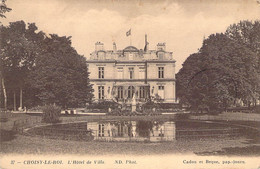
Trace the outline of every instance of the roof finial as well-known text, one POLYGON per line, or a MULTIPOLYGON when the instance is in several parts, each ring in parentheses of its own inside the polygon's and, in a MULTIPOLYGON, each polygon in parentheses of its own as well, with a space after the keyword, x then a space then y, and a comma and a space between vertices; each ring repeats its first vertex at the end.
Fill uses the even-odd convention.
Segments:
POLYGON ((148 49, 147 34, 145 34, 145 44, 144 51, 145 53, 148 49))

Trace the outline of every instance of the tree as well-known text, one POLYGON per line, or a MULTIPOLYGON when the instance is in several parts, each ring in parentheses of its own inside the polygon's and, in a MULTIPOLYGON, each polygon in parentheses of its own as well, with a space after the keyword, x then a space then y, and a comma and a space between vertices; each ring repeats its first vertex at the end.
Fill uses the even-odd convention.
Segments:
POLYGON ((260 78, 258 72, 256 63, 257 63, 258 58, 257 54, 248 47, 233 40, 223 34, 210 35, 211 36, 203 41, 203 44, 199 52, 188 57, 184 63, 182 68, 176 76, 177 80, 177 95, 183 103, 190 105, 192 110, 197 112, 200 111, 210 111, 214 110, 218 111, 222 111, 230 105, 237 99, 243 99, 245 102, 256 98, 257 96, 254 90, 256 86, 259 87, 260 78))
MULTIPOLYGON (((1 33, 1 57, 0 61, 1 67, 0 71, 1 77, 1 87, 3 92, 4 98, 4 107, 7 108, 8 94, 10 97, 10 91, 14 92, 14 103, 16 102, 15 94, 17 89, 21 90, 20 91, 20 106, 22 106, 22 91, 25 86, 25 82, 29 72, 33 65, 38 52, 37 43, 40 39, 43 39, 43 32, 36 33, 37 27, 33 24, 29 24, 28 28, 26 28, 26 24, 23 21, 11 22, 10 25, 6 27, 2 26, 0 27, 1 33)), ((17 107, 14 104, 14 109, 17 107)))
POLYGON ((0 4, 0 17, 5 18, 5 17, 4 13, 9 12, 13 9, 7 7, 5 3, 6 1, 7 0, 2 0, 2 2, 0 4))
POLYGON ((68 107, 72 107, 85 106, 86 102, 91 102, 92 98, 92 89, 88 78, 89 74, 85 59, 83 56, 78 55, 75 49, 71 46, 71 42, 70 37, 60 37, 57 35, 52 34, 50 37, 46 37, 42 45, 42 52, 40 56, 36 59, 35 66, 30 76, 32 88, 37 92, 36 96, 42 103, 47 104, 52 104, 54 103, 65 108, 68 107))
POLYGON ((232 95, 236 98, 242 99, 247 102, 253 99, 256 99, 256 94, 254 90, 256 86, 259 86, 260 82, 257 64, 258 60, 257 54, 249 48, 243 44, 238 43, 229 38, 222 34, 214 36, 210 36, 204 43, 203 47, 201 48, 201 52, 206 54, 207 58, 205 58, 205 62, 213 65, 211 67, 219 68, 219 70, 223 70, 222 77, 224 73, 229 75, 229 79, 228 83, 233 85, 234 83, 236 89, 235 94, 233 91, 232 95))
POLYGON ((38 29, 34 23, 26 25, 23 21, 11 22, 9 26, 0 26, 1 34, 1 57, 0 61, 1 66, 0 70, 1 80, 1 91, 3 91, 1 95, 4 99, 4 107, 6 108, 13 103, 15 110, 16 108, 16 95, 17 91, 20 91, 20 107, 23 107, 22 103, 24 102, 26 106, 31 107, 43 104, 55 103, 60 106, 65 107, 70 106, 75 107, 84 105, 92 100, 92 89, 88 77, 89 74, 85 59, 83 56, 78 55, 75 49, 71 45, 70 37, 60 37, 57 35, 46 35, 38 29))
POLYGON ((260 53, 260 21, 256 20, 258 21, 251 22, 246 20, 247 21, 240 21, 239 23, 230 25, 227 29, 225 33, 226 36, 235 41, 241 44, 244 44, 255 52, 260 53))
MULTIPOLYGON (((253 22, 247 21, 240 21, 239 23, 235 24, 229 26, 225 33, 229 38, 239 43, 240 44, 244 45, 251 49, 251 50, 257 54, 258 59, 256 63, 255 63, 257 66, 257 73, 259 77, 260 75, 260 24, 259 20, 253 22)), ((254 94, 260 96, 260 89, 259 89, 257 85, 255 86, 254 87, 254 94)), ((259 97, 256 99, 253 99, 253 101, 256 105, 256 100, 260 100, 260 97, 259 97)))

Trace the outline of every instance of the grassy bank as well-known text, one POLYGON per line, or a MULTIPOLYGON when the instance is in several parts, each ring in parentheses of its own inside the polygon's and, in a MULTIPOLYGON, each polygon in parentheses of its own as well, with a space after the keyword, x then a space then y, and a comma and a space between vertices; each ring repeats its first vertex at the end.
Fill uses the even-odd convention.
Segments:
MULTIPOLYGON (((242 143, 247 141, 244 138, 230 140, 216 139, 194 140, 192 141, 186 140, 170 142, 154 143, 147 143, 125 142, 97 142, 93 141, 89 142, 74 141, 58 140, 46 139, 35 137, 30 137, 21 135, 17 135, 17 137, 9 142, 1 142, 1 154, 12 153, 24 154, 22 153, 31 154, 76 154, 99 155, 109 155, 113 154, 128 155, 151 155, 166 154, 187 153, 192 154, 190 153, 201 154, 204 152, 210 152, 223 151, 223 149, 233 147, 244 148, 245 150, 248 145, 242 143)), ((245 152, 249 154, 253 152, 251 152, 245 152)))
POLYGON ((260 122, 260 114, 253 113, 249 113, 233 112, 223 112, 223 113, 215 115, 207 114, 206 115, 202 114, 190 115, 189 118, 195 120, 220 120, 227 121, 225 120, 234 121, 253 121, 260 122))

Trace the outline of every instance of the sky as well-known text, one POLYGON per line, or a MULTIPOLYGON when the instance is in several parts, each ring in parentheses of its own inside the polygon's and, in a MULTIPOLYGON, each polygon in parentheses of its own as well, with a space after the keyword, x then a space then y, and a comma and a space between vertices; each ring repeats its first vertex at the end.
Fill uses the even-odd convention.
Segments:
POLYGON ((8 23, 23 20, 27 23, 36 23, 38 29, 49 34, 57 34, 60 36, 72 36, 72 46, 82 55, 88 58, 90 53, 95 49, 95 42, 99 41, 104 43, 104 48, 111 51, 113 42, 117 44, 117 49, 123 49, 130 45, 130 37, 126 37, 126 32, 131 28, 131 33, 132 45, 140 49, 144 49, 144 40, 145 34, 147 34, 150 48, 155 50, 157 43, 166 42, 166 50, 173 52, 173 57, 176 61, 176 73, 181 68, 183 63, 190 54, 196 53, 201 46, 203 39, 208 37, 211 34, 224 32, 229 25, 239 22, 241 20, 255 20, 260 19, 260 4, 255 0, 180 0, 89 0, 7 0, 5 4, 13 10, 6 14, 6 18, 0 20, 4 25, 8 25, 8 23))

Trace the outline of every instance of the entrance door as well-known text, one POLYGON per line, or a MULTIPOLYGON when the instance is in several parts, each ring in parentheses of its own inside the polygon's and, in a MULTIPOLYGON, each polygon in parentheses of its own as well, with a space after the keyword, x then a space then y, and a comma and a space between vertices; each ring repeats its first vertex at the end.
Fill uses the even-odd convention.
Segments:
POLYGON ((158 94, 162 100, 163 98, 164 100, 165 95, 164 97, 164 86, 159 86, 158 89, 158 94))
POLYGON ((128 89, 128 98, 131 99, 132 99, 133 95, 134 95, 135 89, 133 86, 129 86, 128 89))

